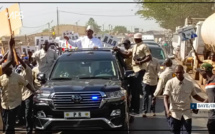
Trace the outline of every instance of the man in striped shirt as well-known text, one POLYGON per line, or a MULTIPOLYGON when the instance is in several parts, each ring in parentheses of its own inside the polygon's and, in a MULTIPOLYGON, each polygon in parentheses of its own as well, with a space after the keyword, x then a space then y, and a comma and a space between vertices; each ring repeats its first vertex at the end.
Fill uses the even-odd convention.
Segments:
MULTIPOLYGON (((203 63, 199 69, 197 69, 203 77, 203 78, 207 80, 205 88, 206 89, 206 93, 208 97, 208 102, 211 103, 215 103, 215 75, 213 73, 213 66, 211 64, 207 63, 203 63)), ((214 134, 215 132, 215 109, 211 109, 209 113, 208 121, 207 125, 209 133, 210 134, 214 134)))

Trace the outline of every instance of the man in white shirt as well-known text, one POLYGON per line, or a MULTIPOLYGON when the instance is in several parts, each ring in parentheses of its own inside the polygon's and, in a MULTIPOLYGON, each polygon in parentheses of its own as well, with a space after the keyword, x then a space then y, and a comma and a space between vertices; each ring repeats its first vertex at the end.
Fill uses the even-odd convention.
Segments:
POLYGON ((39 70, 39 73, 44 73, 46 76, 47 78, 49 74, 51 68, 58 56, 56 52, 50 49, 49 48, 49 44, 48 42, 44 42, 46 43, 42 45, 42 49, 41 49, 37 51, 32 55, 33 61, 34 62, 36 61, 37 62, 37 66, 39 70))
POLYGON ((188 79, 184 77, 184 69, 182 65, 177 65, 175 69, 175 71, 176 77, 169 80, 166 84, 163 95, 164 95, 164 100, 165 108, 169 122, 171 125, 172 132, 175 134, 180 134, 180 132, 184 134, 191 134, 192 126, 192 112, 190 108, 190 103, 191 105, 192 101, 191 97, 201 102, 205 102, 207 99, 206 100, 200 97, 196 92, 196 88, 191 80, 188 79), (168 102, 170 102, 170 106, 169 107, 168 102))
MULTIPOLYGON (((152 99, 154 97, 153 95, 155 91, 157 85, 158 79, 158 73, 160 70, 160 65, 158 59, 157 59, 153 57, 152 58, 149 62, 147 66, 145 74, 143 78, 143 84, 144 82, 143 89, 144 96, 143 103, 143 112, 144 112, 142 116, 142 117, 146 117, 146 115, 148 111, 149 99, 150 94, 152 99)), ((151 103, 150 110, 150 112, 153 112, 153 116, 155 116, 155 103, 151 103)))
POLYGON ((71 46, 81 48, 98 48, 102 47, 102 43, 101 40, 100 40, 97 38, 93 37, 94 30, 93 26, 88 26, 86 30, 86 32, 87 36, 81 37, 80 38, 76 40, 72 40, 70 39, 66 36, 64 37, 68 42, 71 46))

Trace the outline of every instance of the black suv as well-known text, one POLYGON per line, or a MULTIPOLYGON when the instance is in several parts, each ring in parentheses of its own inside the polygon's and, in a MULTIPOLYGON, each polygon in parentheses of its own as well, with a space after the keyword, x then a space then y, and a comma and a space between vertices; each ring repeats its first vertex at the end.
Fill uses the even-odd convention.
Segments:
MULTIPOLYGON (((128 133, 129 124, 127 110, 127 100, 125 86, 126 88, 126 72, 124 71, 123 64, 113 51, 109 50, 91 50, 78 50, 65 53, 59 57, 51 69, 51 73, 48 77, 47 81, 41 88, 42 93, 36 96, 35 97, 35 107, 34 112, 35 126, 36 130, 56 130, 58 131, 67 130, 124 130, 118 132, 128 133)), ((45 80, 41 77, 37 79, 45 80)))

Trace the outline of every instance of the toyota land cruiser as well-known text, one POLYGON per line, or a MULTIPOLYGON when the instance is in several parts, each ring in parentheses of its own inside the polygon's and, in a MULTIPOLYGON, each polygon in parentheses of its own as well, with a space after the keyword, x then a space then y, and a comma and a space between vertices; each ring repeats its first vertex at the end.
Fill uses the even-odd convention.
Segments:
MULTIPOLYGON (((41 88, 42 93, 35 96, 35 107, 34 111, 35 127, 38 130, 49 130, 53 131, 56 130, 60 131, 65 130, 122 130, 123 133, 127 133, 129 125, 127 110, 127 105, 125 85, 125 72, 122 64, 114 52, 107 50, 91 50, 78 50, 65 53, 59 57, 51 69, 51 72, 47 79, 46 83, 41 88)), ((42 81, 44 78, 37 78, 42 81)))

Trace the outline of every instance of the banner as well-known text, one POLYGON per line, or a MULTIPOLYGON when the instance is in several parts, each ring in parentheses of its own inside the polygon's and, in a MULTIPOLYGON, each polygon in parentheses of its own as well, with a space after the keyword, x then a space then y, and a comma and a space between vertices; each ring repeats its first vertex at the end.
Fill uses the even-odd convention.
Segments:
POLYGON ((72 32, 74 31, 65 31, 65 33, 64 31, 62 36, 64 39, 64 36, 66 36, 70 39, 73 40, 77 40, 79 38, 79 34, 77 33, 72 32))
POLYGON ((106 34, 105 33, 102 39, 102 42, 105 44, 104 47, 112 47, 117 45, 118 43, 119 38, 118 40, 116 37, 106 34))
POLYGON ((42 47, 40 46, 46 42, 44 41, 48 41, 50 44, 52 41, 52 39, 48 36, 41 36, 39 37, 35 37, 35 46, 39 49, 42 47))
POLYGON ((28 55, 28 51, 31 51, 33 54, 36 50, 36 47, 34 46, 21 46, 21 54, 25 54, 28 55))
POLYGON ((20 11, 19 4, 15 4, 13 5, 8 8, 8 13, 6 9, 4 9, 4 10, 0 12, 0 19, 1 17, 0 22, 0 37, 3 36, 10 36, 11 34, 10 30, 9 21, 10 19, 10 23, 12 32, 14 32, 14 35, 19 35, 20 33, 20 28, 22 27, 22 23, 23 15, 22 11, 20 11))

